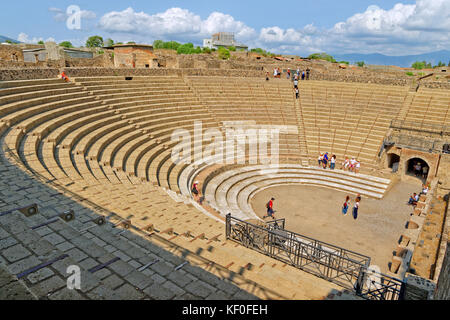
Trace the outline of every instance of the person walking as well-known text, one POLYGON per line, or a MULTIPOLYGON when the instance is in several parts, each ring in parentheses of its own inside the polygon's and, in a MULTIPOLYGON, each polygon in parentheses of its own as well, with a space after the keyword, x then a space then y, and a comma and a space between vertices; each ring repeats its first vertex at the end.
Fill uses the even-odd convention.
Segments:
POLYGON ((350 200, 350 196, 347 196, 342 208, 342 211, 343 215, 346 215, 348 211, 348 207, 349 208, 351 203, 350 200))
POLYGON ((200 193, 198 188, 199 184, 199 181, 195 181, 192 188, 192 193, 194 196, 194 200, 197 202, 199 202, 200 197, 200 193))
POLYGON ((320 154, 318 158, 318 163, 319 167, 321 167, 322 169, 323 155, 324 154, 320 154))
POLYGON ((354 220, 356 220, 358 216, 358 212, 360 204, 361 198, 362 197, 358 196, 355 201, 355 204, 353 208, 353 216, 354 220))
POLYGON ((299 97, 299 90, 297 86, 294 90, 295 90, 296 98, 297 100, 299 97))
POLYGON ((267 212, 267 216, 264 216, 263 219, 265 219, 267 217, 272 217, 275 221, 275 218, 274 213, 275 213, 273 209, 273 201, 275 201, 275 198, 271 198, 271 200, 266 204, 267 212))

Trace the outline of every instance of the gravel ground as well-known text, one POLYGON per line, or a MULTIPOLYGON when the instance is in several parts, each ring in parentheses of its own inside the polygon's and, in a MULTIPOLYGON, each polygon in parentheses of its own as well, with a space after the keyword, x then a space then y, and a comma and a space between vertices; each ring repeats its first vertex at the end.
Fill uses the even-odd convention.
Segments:
MULTIPOLYGON (((371 257, 371 264, 379 266, 382 272, 388 272, 388 264, 392 258, 393 252, 397 247, 398 241, 412 212, 412 207, 406 204, 410 194, 420 191, 422 182, 411 178, 406 181, 398 182, 382 200, 363 198, 360 204, 358 219, 354 221, 350 208, 348 213, 345 217, 341 212, 342 205, 345 201, 347 194, 345 193, 325 188, 294 185, 279 186, 260 191, 252 200, 251 205, 259 217, 264 217, 266 210, 265 205, 271 197, 275 197, 274 207, 276 218, 286 218, 286 229, 366 255, 371 257)), ((353 208, 355 196, 350 195, 353 208)))

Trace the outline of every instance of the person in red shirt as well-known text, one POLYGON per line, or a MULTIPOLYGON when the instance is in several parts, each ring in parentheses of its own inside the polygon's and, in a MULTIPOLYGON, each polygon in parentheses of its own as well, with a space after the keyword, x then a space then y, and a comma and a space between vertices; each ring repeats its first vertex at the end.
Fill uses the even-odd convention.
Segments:
POLYGON ((273 199, 272 197, 271 200, 266 204, 267 212, 267 216, 264 216, 263 219, 267 217, 272 217, 275 221, 275 218, 274 213, 275 213, 273 209, 273 201, 275 201, 274 197, 273 199))
POLYGON ((199 188, 199 181, 195 181, 193 185, 192 192, 192 193, 194 196, 194 200, 198 202, 199 202, 200 195, 199 188))
POLYGON ((61 79, 65 81, 65 82, 69 82, 70 81, 68 77, 67 76, 64 71, 61 73, 61 79))

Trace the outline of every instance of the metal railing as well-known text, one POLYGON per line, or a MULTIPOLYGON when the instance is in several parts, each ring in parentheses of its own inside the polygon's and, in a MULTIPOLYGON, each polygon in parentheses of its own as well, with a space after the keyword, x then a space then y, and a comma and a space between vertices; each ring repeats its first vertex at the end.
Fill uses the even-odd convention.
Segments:
POLYGON ((229 213, 226 217, 226 239, 237 242, 246 247, 254 250, 290 265, 351 290, 354 290, 356 294, 364 298, 374 300, 398 300, 402 298, 404 285, 402 281, 377 272, 370 268, 370 257, 330 244, 295 233, 284 229, 285 219, 270 222, 267 227, 258 226, 233 217, 229 213))

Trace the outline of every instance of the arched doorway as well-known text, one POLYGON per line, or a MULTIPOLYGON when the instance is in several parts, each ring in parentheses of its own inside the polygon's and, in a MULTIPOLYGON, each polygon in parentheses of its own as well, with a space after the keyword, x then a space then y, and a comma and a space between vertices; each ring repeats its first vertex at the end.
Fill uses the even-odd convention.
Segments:
POLYGON ((429 170, 430 168, 427 162, 424 160, 420 158, 413 158, 409 160, 408 161, 406 165, 406 174, 409 175, 415 176, 425 182, 426 182, 429 174, 429 170))
POLYGON ((400 156, 399 156, 396 154, 388 154, 387 157, 388 163, 388 167, 392 169, 393 172, 397 172, 399 167, 400 160, 400 156))

